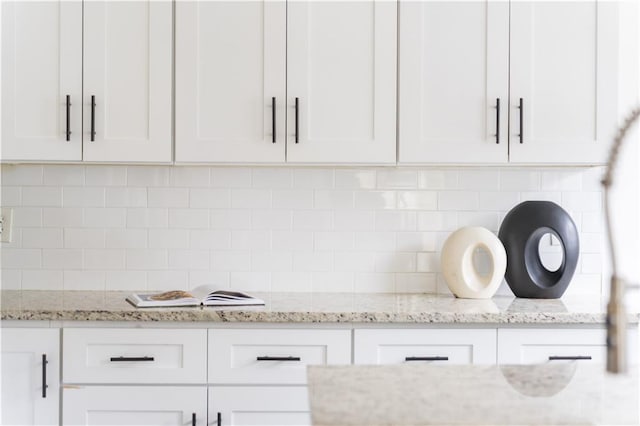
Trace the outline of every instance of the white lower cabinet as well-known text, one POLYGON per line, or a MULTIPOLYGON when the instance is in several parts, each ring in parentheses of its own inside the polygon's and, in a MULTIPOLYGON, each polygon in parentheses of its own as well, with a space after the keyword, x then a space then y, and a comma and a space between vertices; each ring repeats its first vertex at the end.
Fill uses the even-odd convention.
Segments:
POLYGON ((1 425, 54 425, 59 423, 59 370, 60 366, 59 349, 59 329, 50 329, 4 328, 0 330, 1 348, 1 425))
POLYGON ((496 364, 496 343, 497 335, 495 329, 355 329, 354 334, 354 364, 396 364, 418 362, 425 362, 449 364, 496 364))
MULTIPOLYGON (((549 329, 498 329, 498 364, 528 364, 552 362, 564 362, 571 361, 590 362, 600 364, 606 364, 606 329, 549 329)), ((630 364, 637 364, 637 327, 630 327, 628 334, 628 359, 630 364)))
POLYGON ((217 426, 280 425, 311 425, 311 420, 307 386, 211 386, 209 390, 209 424, 217 426))
POLYGON ((207 408, 207 390, 205 386, 190 387, 182 386, 76 386, 66 385, 63 390, 63 425, 187 425, 206 425, 207 408))

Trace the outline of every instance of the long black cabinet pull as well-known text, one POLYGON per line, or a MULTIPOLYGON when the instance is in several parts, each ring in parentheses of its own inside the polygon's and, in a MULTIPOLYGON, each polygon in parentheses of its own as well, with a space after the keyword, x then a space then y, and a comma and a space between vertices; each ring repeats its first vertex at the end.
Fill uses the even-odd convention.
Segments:
POLYGON ((518 105, 519 111, 519 128, 520 132, 518 136, 519 136, 519 141, 521 145, 523 142, 523 98, 519 98, 519 107, 518 105))
POLYGON ((46 398, 47 396, 47 387, 48 389, 47 380, 47 365, 48 363, 46 354, 42 354, 42 398, 46 398))
POLYGON ((217 412, 217 426, 222 426, 222 421, 221 412, 217 412))
POLYGON ((500 98, 497 98, 496 101, 496 135, 495 133, 496 140, 496 144, 500 144, 500 98))
POLYGON ((95 128, 95 109, 96 105, 95 100, 95 95, 92 95, 91 98, 91 139, 90 139, 92 142, 95 141, 95 137, 96 133, 95 128))
POLYGON ((71 130, 70 129, 70 108, 71 106, 70 95, 66 95, 66 141, 70 141, 71 130))
POLYGON ((550 356, 548 357, 549 361, 558 360, 590 360, 593 358, 590 356, 550 356))
POLYGON ((424 357, 405 357, 405 361, 447 361, 450 359, 446 356, 428 356, 424 357))
POLYGON ((295 99, 295 143, 298 144, 299 142, 299 99, 297 96, 295 99))
POLYGON ((288 356, 284 357, 261 356, 260 356, 259 356, 255 359, 258 361, 301 361, 301 358, 299 357, 288 356))
POLYGON ((194 413, 196 412, 192 413, 192 426, 196 426, 196 413, 194 413))
POLYGON ((132 361, 136 362, 147 361, 154 361, 154 357, 150 357, 146 356, 142 357, 125 357, 122 356, 118 357, 111 357, 110 360, 112 362, 125 362, 132 361))
POLYGON ((272 97, 272 143, 276 144, 276 97, 272 97))

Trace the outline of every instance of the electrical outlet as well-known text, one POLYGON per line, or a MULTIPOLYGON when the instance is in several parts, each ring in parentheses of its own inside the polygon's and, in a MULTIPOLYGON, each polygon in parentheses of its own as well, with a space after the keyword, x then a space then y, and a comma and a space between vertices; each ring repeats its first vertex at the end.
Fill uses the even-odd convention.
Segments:
POLYGON ((14 209, 8 208, 0 208, 0 242, 5 242, 10 243, 12 240, 13 211, 14 209))

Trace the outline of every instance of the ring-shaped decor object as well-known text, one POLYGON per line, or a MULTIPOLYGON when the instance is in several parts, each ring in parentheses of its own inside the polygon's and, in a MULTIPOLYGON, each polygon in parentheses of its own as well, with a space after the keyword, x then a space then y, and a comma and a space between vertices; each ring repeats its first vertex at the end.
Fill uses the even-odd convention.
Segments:
POLYGON ((507 265, 505 279, 516 297, 527 298, 542 298, 549 299, 560 298, 566 290, 576 269, 579 253, 579 238, 577 228, 570 215, 561 206, 549 201, 526 201, 514 207, 505 217, 501 225, 498 235, 506 250, 507 256, 507 265), (563 259, 559 268, 555 271, 548 270, 541 261, 539 250, 539 245, 541 238, 549 232, 559 240, 563 253, 563 259))
POLYGON ((481 227, 463 227, 452 233, 445 242, 441 254, 441 269, 445 280, 450 290, 457 297, 462 298, 485 299, 491 298, 497 290, 503 279, 506 267, 506 253, 501 241, 488 229, 481 227), (483 249, 488 255, 490 263, 490 271, 486 274, 480 274, 474 265, 474 254, 477 249, 483 249))

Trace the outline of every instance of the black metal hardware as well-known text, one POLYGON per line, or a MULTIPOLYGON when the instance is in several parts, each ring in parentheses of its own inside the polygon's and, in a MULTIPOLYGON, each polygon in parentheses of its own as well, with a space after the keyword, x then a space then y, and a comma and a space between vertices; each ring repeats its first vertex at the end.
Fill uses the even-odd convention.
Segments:
POLYGON ((146 356, 142 357, 125 357, 122 356, 118 357, 111 357, 110 360, 112 362, 127 362, 132 361, 136 362, 143 361, 154 361, 154 357, 150 357, 146 356))
POLYGON ((194 413, 196 412, 192 413, 192 426, 196 426, 196 413, 194 413))
POLYGON ((42 398, 46 398, 47 396, 47 387, 48 389, 47 380, 47 375, 46 373, 47 369, 47 365, 48 363, 46 354, 42 354, 42 398))
POLYGON ((558 360, 590 360, 593 358, 590 356, 550 356, 548 357, 549 361, 558 360))
POLYGON ((70 99, 70 95, 66 95, 66 141, 70 141, 71 130, 70 129, 70 108, 71 104, 70 99))
POLYGON ((217 412, 217 426, 222 426, 221 412, 217 412))
POLYGON ((496 98, 496 135, 495 133, 496 140, 496 144, 500 144, 500 98, 496 98))
POLYGON ((299 142, 299 99, 297 96, 295 99, 295 143, 298 144, 299 142))
POLYGON ((523 142, 523 98, 519 98, 519 104, 518 109, 519 107, 520 132, 518 136, 519 136, 519 141, 521 145, 523 142))
POLYGON ((95 95, 92 95, 91 98, 91 139, 90 139, 92 142, 95 141, 95 134, 96 136, 95 127, 95 106, 96 108, 95 99, 95 95))
POLYGON ((260 356, 259 356, 255 359, 258 361, 301 361, 301 358, 299 357, 288 356, 284 357, 261 356, 260 356))
POLYGON ((405 357, 405 361, 447 361, 450 359, 446 356, 427 356, 423 357, 405 357))
POLYGON ((276 144, 276 98, 272 96, 272 143, 276 144))

